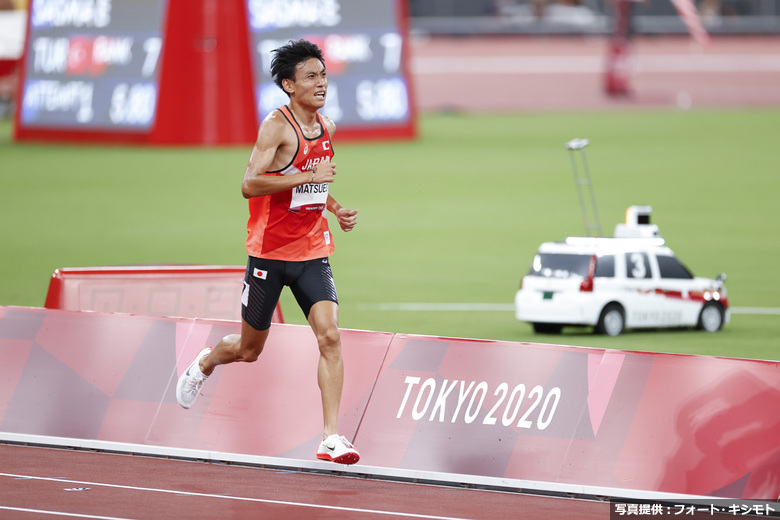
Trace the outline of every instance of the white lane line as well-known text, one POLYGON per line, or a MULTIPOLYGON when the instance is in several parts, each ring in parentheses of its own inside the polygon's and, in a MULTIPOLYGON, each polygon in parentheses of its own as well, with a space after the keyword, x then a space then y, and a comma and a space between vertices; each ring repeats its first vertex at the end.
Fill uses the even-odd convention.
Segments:
MULTIPOLYGON (((429 312, 476 312, 515 311, 514 305, 509 303, 422 303, 408 302, 406 303, 395 303, 355 304, 359 310, 399 311, 429 312)), ((730 307, 732 314, 757 315, 780 315, 780 308, 756 307, 730 307)))
POLYGON ((80 518, 98 520, 133 520, 128 518, 112 517, 91 515, 44 510, 4 506, 0 505, 0 510, 14 511, 17 512, 29 513, 37 515, 41 515, 60 516, 74 518, 80 518))
MULTIPOLYGON (((216 494, 202 493, 154 488, 150 488, 93 482, 70 480, 55 478, 4 473, 0 473, 0 477, 21 478, 32 480, 49 481, 87 486, 101 487, 168 494, 183 496, 224 499, 229 500, 301 507, 308 508, 376 515, 424 519, 429 520, 469 520, 463 517, 449 517, 410 513, 324 505, 301 502, 286 501, 216 494)), ((47 514, 70 516, 80 516, 76 514, 60 512, 50 512, 47 514)), ((81 515, 85 518, 107 518, 103 517, 81 515)), ((111 518, 107 520, 128 520, 111 518)))

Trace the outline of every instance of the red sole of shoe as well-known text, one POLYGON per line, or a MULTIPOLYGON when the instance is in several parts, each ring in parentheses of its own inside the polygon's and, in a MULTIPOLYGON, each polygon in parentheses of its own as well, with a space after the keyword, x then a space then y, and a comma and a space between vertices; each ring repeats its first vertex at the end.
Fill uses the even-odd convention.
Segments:
POLYGON ((323 454, 317 454, 317 458, 321 460, 329 461, 334 462, 339 464, 350 465, 354 464, 358 462, 360 458, 358 454, 354 453, 347 453, 335 458, 331 458, 330 456, 323 454))

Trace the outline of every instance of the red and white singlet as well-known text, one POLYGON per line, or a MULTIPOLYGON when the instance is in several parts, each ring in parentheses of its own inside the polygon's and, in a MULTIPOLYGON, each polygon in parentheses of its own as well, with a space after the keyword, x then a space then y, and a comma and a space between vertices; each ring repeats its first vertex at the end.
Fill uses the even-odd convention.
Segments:
MULTIPOLYGON (((328 183, 307 183, 295 188, 267 196, 253 197, 248 200, 250 216, 247 225, 248 236, 246 243, 248 255, 260 258, 291 261, 302 261, 330 256, 335 249, 327 220, 328 183)), ((334 155, 331 146, 330 136, 320 115, 316 114, 322 131, 318 137, 312 139, 306 138, 292 113, 286 105, 278 108, 296 132, 299 148, 290 163, 279 171, 265 172, 265 175, 288 175, 311 170, 319 162, 334 155)))

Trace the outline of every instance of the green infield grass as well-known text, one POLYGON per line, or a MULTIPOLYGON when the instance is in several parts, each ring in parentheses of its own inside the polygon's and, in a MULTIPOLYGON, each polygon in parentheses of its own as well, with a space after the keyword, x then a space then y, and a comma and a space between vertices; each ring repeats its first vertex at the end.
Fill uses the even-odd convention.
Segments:
MULTIPOLYGON (((780 360, 780 242, 780 221, 776 201, 780 193, 780 163, 776 149, 780 109, 739 111, 631 111, 487 115, 431 114, 420 117, 418 140, 380 143, 340 143, 336 133, 335 148, 339 172, 330 192, 346 207, 359 209, 359 226, 349 235, 334 229, 337 250, 332 262, 341 303, 341 327, 402 333, 780 360), (731 306, 741 310, 721 332, 675 331, 630 332, 615 338, 592 335, 588 329, 564 329, 562 336, 535 335, 528 324, 517 322, 510 305, 539 243, 585 233, 566 141, 586 137, 592 144, 586 149, 604 234, 610 236, 630 204, 652 205, 652 219, 669 245, 696 275, 711 277, 725 271, 731 306), (466 310, 452 310, 452 304, 464 304, 466 310), (758 307, 765 313, 745 312, 758 307)), ((11 122, 0 122, 0 305, 42 306, 51 274, 58 267, 172 263, 244 265, 246 258, 243 244, 247 210, 239 188, 251 146, 221 148, 100 146, 16 143, 11 140, 11 122)), ((305 323, 290 293, 285 292, 281 303, 286 323, 305 323)))

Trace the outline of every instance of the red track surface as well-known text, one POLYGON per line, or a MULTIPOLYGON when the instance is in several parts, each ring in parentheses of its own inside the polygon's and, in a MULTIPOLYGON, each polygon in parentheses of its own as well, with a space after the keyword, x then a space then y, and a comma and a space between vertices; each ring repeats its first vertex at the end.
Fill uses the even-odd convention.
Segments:
POLYGON ((0 445, 0 518, 7 520, 25 520, 61 517, 79 518, 154 519, 263 519, 282 518, 286 520, 339 519, 482 519, 486 520, 528 518, 551 520, 561 519, 602 520, 609 517, 609 503, 533 496, 512 493, 373 480, 361 478, 262 469, 134 456, 40 448, 0 445))
POLYGON ((630 95, 616 98, 605 94, 604 85, 608 40, 603 37, 536 37, 450 38, 414 39, 411 48, 413 78, 417 105, 420 111, 455 110, 473 112, 539 111, 544 110, 604 110, 644 108, 690 109, 725 107, 739 108, 780 106, 780 36, 732 37, 717 37, 705 48, 694 45, 688 37, 638 37, 629 46, 632 68, 630 95))

